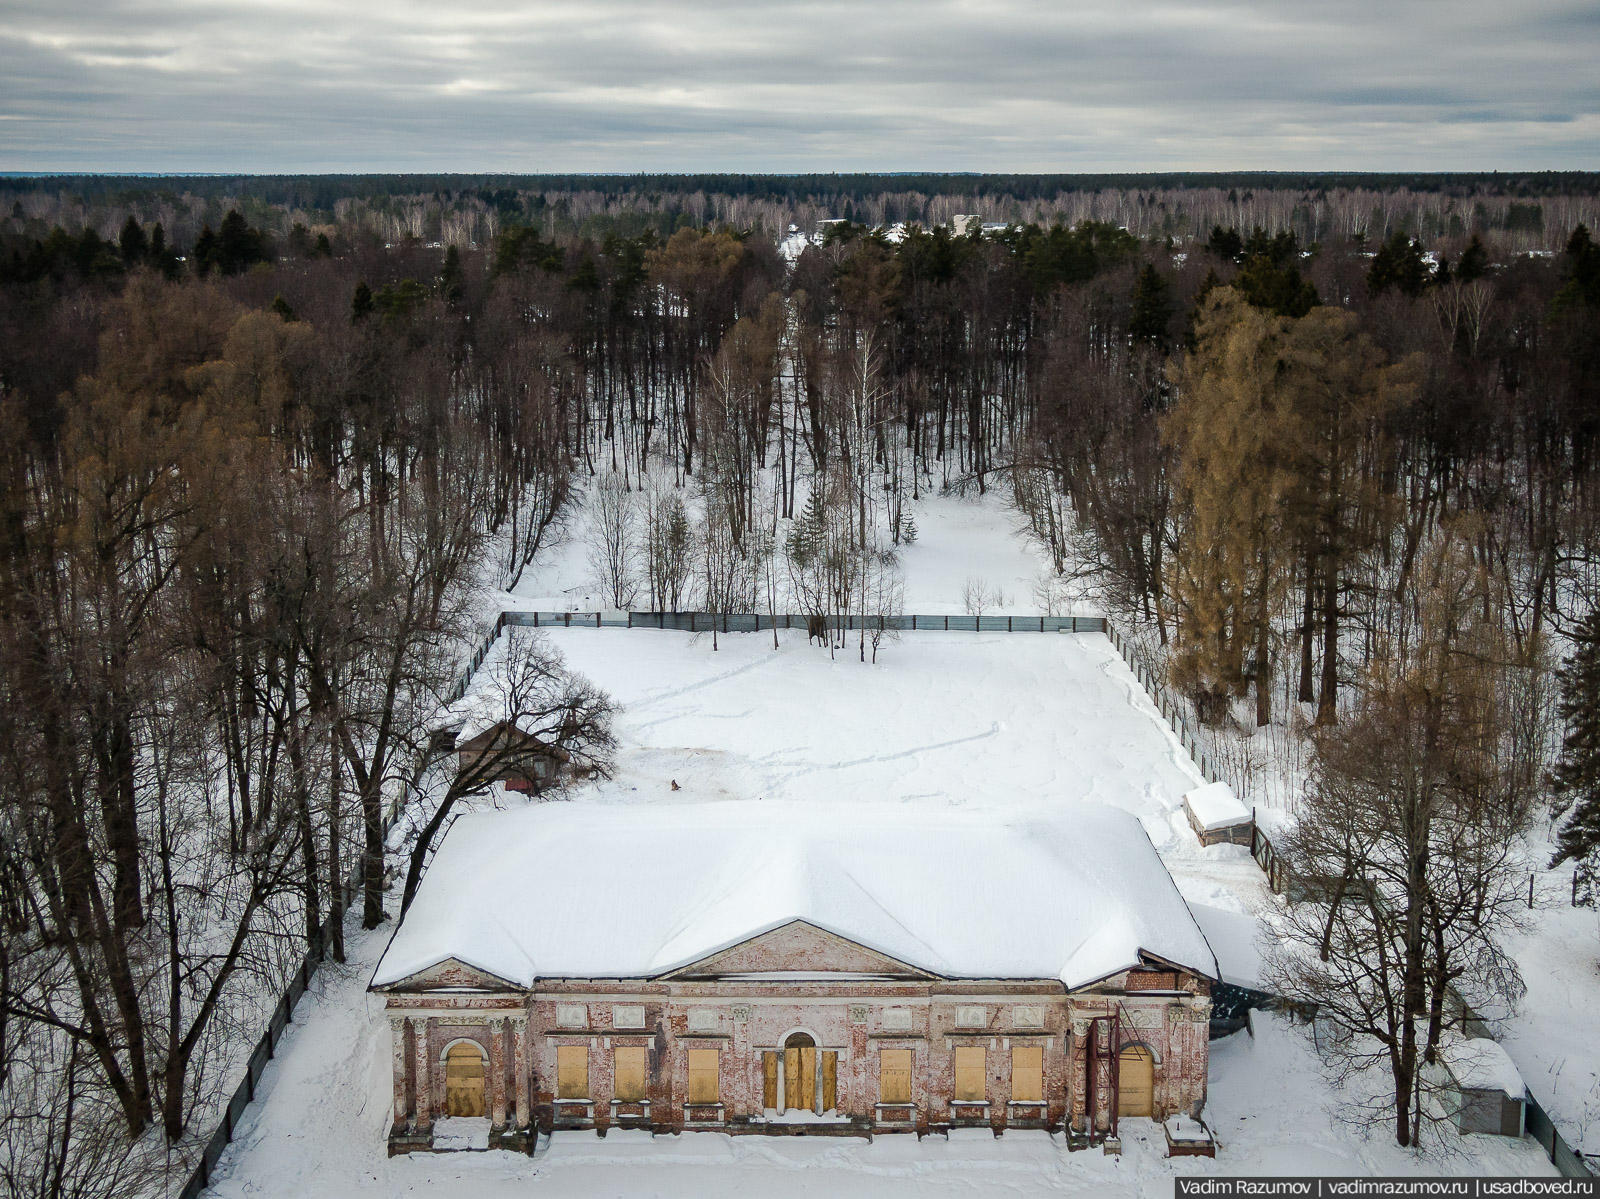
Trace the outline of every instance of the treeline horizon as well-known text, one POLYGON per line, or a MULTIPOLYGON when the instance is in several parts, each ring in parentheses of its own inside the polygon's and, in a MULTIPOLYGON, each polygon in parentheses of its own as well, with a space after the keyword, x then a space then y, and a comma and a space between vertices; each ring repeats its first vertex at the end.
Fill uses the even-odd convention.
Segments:
POLYGON ((1304 244, 1360 233, 1381 241, 1398 229, 1429 243, 1459 235, 1505 233, 1522 252, 1557 252, 1575 224, 1600 227, 1600 172, 1365 173, 1213 172, 1105 174, 551 174, 0 176, 0 230, 39 238, 55 225, 113 237, 127 217, 163 225, 170 242, 186 247, 236 207, 253 226, 281 239, 298 223, 316 232, 358 231, 379 245, 413 240, 469 247, 492 243, 504 228, 530 224, 546 235, 635 236, 650 228, 663 240, 680 228, 730 227, 779 239, 792 224, 809 234, 824 220, 844 218, 870 225, 917 224, 927 229, 968 213, 998 224, 1110 222, 1141 236, 1203 242, 1214 225, 1293 232, 1304 244))

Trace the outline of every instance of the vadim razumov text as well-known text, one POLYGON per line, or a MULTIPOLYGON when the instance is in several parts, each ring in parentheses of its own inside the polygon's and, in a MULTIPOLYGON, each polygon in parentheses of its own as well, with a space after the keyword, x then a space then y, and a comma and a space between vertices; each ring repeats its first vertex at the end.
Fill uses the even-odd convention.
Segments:
POLYGON ((1388 1199, 1578 1199, 1600 1199, 1600 1179, 1558 1178, 1325 1178, 1278 1178, 1176 1177, 1174 1199, 1388 1199))

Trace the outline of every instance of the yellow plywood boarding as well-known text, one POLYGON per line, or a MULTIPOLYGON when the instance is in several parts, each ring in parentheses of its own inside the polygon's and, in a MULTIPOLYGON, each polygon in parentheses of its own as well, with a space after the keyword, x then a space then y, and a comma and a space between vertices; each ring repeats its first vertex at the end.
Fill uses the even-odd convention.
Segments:
POLYGON ((804 1105, 800 1081, 800 1059, 802 1051, 798 1048, 789 1048, 784 1051, 784 1110, 793 1110, 804 1105))
POLYGON ((763 1108, 768 1109, 776 1109, 778 1096, 778 1052, 766 1050, 763 1054, 763 1108))
POLYGON ((985 1099, 986 1050, 982 1047, 957 1047, 954 1052, 955 1058, 954 1099, 967 1101, 981 1101, 985 1099))
POLYGON ((887 1104, 910 1104, 913 1051, 902 1049, 885 1049, 880 1051, 880 1102, 887 1104))
POLYGON ((1040 1102, 1043 1097, 1042 1057, 1043 1048, 1036 1046, 1015 1046, 1012 1051, 1011 1098, 1017 1102, 1040 1102))
POLYGON ((1141 1046, 1127 1046, 1119 1053, 1119 1094, 1118 1111, 1119 1117, 1149 1117, 1153 1115, 1154 1058, 1150 1050, 1141 1046))
POLYGON ((822 1112, 834 1111, 837 1107, 837 1051, 822 1051, 822 1112))
POLYGON ((615 1069, 614 1098, 627 1102, 639 1102, 646 1098, 647 1049, 643 1047, 617 1047, 615 1051, 615 1069))
POLYGON ((817 1099, 816 1091, 817 1075, 817 1050, 813 1047, 800 1048, 799 1095, 793 1106, 800 1109, 811 1110, 816 1109, 817 1099))
POLYGON ((715 1049, 689 1049, 687 1053, 688 1077, 688 1102, 693 1103, 715 1103, 719 1101, 719 1051, 715 1049))
POLYGON ((584 1046, 558 1046, 557 1051, 557 1099, 589 1099, 588 1068, 588 1049, 584 1046))
POLYGON ((482 1050, 474 1043, 462 1042, 450 1047, 446 1060, 446 1115, 454 1117, 482 1117, 485 1113, 484 1064, 482 1050))

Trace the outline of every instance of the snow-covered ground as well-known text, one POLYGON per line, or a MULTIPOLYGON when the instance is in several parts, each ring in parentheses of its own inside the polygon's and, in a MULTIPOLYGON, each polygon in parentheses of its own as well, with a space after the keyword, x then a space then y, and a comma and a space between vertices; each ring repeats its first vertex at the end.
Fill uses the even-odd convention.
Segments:
MULTIPOLYGON (((1038 614, 1033 594, 1034 582, 1049 565, 1047 556, 1030 540, 1016 534, 1023 521, 995 490, 982 497, 926 495, 913 504, 918 537, 898 550, 905 577, 905 611, 920 614, 965 614, 963 591, 969 577, 1004 597, 984 607, 985 615, 1038 614)), ((580 511, 572 516, 558 541, 546 548, 524 572, 514 592, 497 594, 498 606, 546 611, 593 611, 606 608, 587 561, 584 519, 580 511)))
MULTIPOLYGON (((647 630, 550 630, 552 643, 618 702, 619 766, 613 779, 576 790, 572 803, 660 804, 722 801, 897 805, 914 821, 919 809, 1028 816, 1075 800, 1112 804, 1137 816, 1224 960, 1253 982, 1255 917, 1277 905, 1244 848, 1199 846, 1181 812, 1181 795, 1203 780, 1110 643, 1098 635, 917 633, 881 648, 877 665, 858 662, 854 645, 834 656, 792 631, 774 650, 770 633, 708 637, 647 630)), ((1167 1196, 1173 1174, 1552 1173, 1535 1144, 1472 1136, 1422 1157, 1396 1149, 1386 1128, 1366 1133, 1343 1120, 1357 1097, 1333 1088, 1302 1029, 1262 1016, 1248 1032, 1214 1043, 1208 1115, 1223 1145, 1219 1159, 1165 1159, 1158 1127, 1128 1121, 1122 1158, 1068 1152, 1061 1141, 1039 1133, 841 1139, 563 1134, 531 1158, 496 1152, 385 1157, 390 1096, 388 1031, 380 999, 364 992, 390 931, 351 935, 351 963, 320 973, 220 1168, 215 1191, 222 1196, 512 1195, 532 1185, 557 1195, 925 1195, 1063 1193, 1167 1196)), ((919 541, 903 553, 908 611, 960 613, 969 576, 1003 591, 1010 603, 993 611, 1033 612, 1031 586, 1043 560, 1014 530, 1010 512, 994 497, 981 502, 934 498, 918 506, 919 541)), ((581 538, 574 536, 527 573, 511 602, 524 608, 593 610, 581 538)), ((1542 978, 1533 1038, 1545 1052, 1558 1034, 1585 1037, 1576 1057, 1593 1058, 1595 1039, 1583 1028, 1582 970, 1565 966, 1558 994, 1542 978)), ((1538 1092, 1541 1077, 1517 1056, 1538 1092)))

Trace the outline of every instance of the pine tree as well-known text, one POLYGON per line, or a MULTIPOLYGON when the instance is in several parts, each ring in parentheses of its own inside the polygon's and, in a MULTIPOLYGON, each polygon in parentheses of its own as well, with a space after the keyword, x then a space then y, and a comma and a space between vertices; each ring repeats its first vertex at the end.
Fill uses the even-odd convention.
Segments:
POLYGON ((1166 278, 1148 262, 1139 273, 1134 287, 1130 320, 1130 335, 1136 343, 1165 344, 1168 325, 1173 307, 1166 278))
POLYGON ((1576 649, 1558 673, 1561 692, 1559 714, 1567 723, 1567 730, 1558 759, 1550 775, 1556 797, 1572 805, 1557 838, 1557 851, 1551 861, 1552 867, 1568 860, 1583 861, 1600 852, 1600 608, 1587 615, 1575 634, 1576 649))

